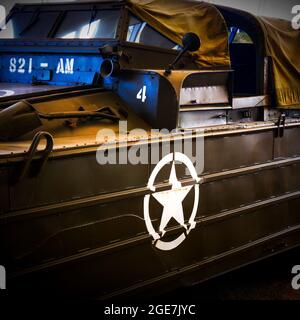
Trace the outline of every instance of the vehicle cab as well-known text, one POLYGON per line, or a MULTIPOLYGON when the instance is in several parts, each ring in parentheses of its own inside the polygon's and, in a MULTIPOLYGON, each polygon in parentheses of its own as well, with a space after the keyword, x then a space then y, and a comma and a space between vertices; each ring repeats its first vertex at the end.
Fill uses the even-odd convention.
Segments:
MULTIPOLYGON (((109 94, 121 100, 120 104, 126 106, 151 127, 161 129, 190 129, 244 123, 251 123, 278 118, 280 112, 268 112, 276 103, 276 93, 272 57, 267 55, 264 30, 260 21, 250 14, 234 9, 201 3, 177 2, 168 5, 157 0, 150 9, 140 1, 100 1, 88 3, 17 5, 12 9, 0 33, 0 107, 5 108, 23 98, 32 102, 48 99, 51 93, 56 100, 57 94, 77 93, 81 94, 96 90, 101 97, 109 94), (184 34, 192 31, 200 38, 201 46, 195 53, 185 52, 168 73, 167 68, 183 49, 182 38, 184 34), (171 14, 167 20, 159 15, 160 8, 171 14), (189 10, 190 20, 186 18, 182 13, 176 16, 176 11, 189 10)), ((62 111, 58 100, 52 105, 48 100, 47 111, 62 111)), ((83 110, 93 110, 103 107, 100 102, 91 109, 88 101, 83 110)), ((47 121, 43 123, 44 129, 50 130, 48 125, 47 121)), ((76 105, 74 111, 78 111, 82 105, 76 105)))

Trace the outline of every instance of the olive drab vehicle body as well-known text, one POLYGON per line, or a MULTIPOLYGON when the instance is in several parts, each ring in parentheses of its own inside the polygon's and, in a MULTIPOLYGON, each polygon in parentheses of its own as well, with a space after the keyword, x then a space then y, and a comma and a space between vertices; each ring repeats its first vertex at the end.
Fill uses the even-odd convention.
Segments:
POLYGON ((299 58, 284 56, 289 51, 278 48, 276 41, 291 46, 299 44, 299 31, 290 30, 288 23, 281 20, 260 18, 239 10, 193 1, 143 1, 131 0, 15 5, 0 29, 0 262, 7 270, 7 288, 40 288, 78 296, 104 298, 148 292, 157 293, 176 286, 193 284, 300 245, 300 89, 299 58), (279 24, 287 32, 274 32, 279 24), (288 43, 284 37, 289 34, 288 43))

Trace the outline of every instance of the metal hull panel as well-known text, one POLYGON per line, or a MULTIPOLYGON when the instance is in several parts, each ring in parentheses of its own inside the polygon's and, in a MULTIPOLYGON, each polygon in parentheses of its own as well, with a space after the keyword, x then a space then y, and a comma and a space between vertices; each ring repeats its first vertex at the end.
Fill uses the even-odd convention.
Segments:
MULTIPOLYGON (((36 178, 27 178, 17 184, 12 184, 6 189, 7 182, 18 168, 18 164, 3 164, 0 174, 0 188, 4 205, 1 206, 0 225, 1 250, 13 285, 20 287, 30 282, 43 288, 62 289, 75 293, 100 297, 123 292, 177 277, 187 277, 187 282, 200 281, 244 264, 300 244, 300 237, 293 236, 300 226, 299 206, 300 202, 300 159, 295 156, 300 154, 299 149, 287 150, 282 147, 284 141, 278 142, 273 130, 246 132, 229 135, 209 136, 205 138, 205 169, 202 176, 203 182, 200 186, 200 202, 196 217, 196 226, 181 245, 173 251, 161 251, 154 247, 146 228, 143 213, 143 200, 148 191, 146 185, 154 165, 97 165, 95 151, 83 152, 79 156, 61 155, 50 159, 42 173, 36 178), (198 269, 202 271, 193 278, 190 274, 198 269), (262 248, 255 253, 256 246, 262 248), (280 152, 281 160, 276 157, 280 152), (223 259, 230 261, 223 263, 223 259)), ((173 224, 168 237, 172 238, 182 233, 182 228, 173 224)), ((157 225, 161 212, 158 205, 153 204, 152 209, 156 215, 153 223, 157 225)), ((188 196, 184 203, 186 210, 191 210, 194 197, 188 196)), ((159 176, 159 181, 164 184, 168 176, 168 169, 159 176)), ((183 182, 186 178, 184 170, 179 168, 177 175, 183 182)), ((296 128, 288 129, 295 136, 299 135, 300 129, 296 128)))

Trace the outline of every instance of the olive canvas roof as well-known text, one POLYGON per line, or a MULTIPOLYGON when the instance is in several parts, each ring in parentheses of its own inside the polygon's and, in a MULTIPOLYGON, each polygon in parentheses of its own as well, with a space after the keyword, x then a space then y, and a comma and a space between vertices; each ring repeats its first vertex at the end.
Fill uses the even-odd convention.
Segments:
POLYGON ((200 48, 197 52, 193 53, 198 64, 203 67, 209 67, 230 66, 230 61, 228 39, 228 33, 226 23, 224 19, 216 7, 207 3, 194 0, 128 0, 127 4, 129 8, 134 14, 164 35, 181 46, 183 35, 188 32, 192 32, 196 34, 200 37, 202 43, 200 48))
POLYGON ((257 17, 258 20, 263 30, 265 42, 265 55, 271 57, 273 62, 273 73, 275 93, 277 104, 279 107, 288 108, 300 108, 300 56, 299 52, 300 46, 300 30, 294 30, 292 27, 291 22, 280 19, 261 17, 257 17))

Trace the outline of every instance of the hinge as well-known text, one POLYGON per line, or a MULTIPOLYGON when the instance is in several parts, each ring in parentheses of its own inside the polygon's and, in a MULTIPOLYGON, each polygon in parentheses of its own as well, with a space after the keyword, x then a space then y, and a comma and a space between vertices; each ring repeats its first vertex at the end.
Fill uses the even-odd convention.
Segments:
POLYGON ((276 132, 275 135, 276 138, 280 137, 281 139, 284 135, 286 119, 286 115, 285 113, 281 113, 278 119, 276 132))

